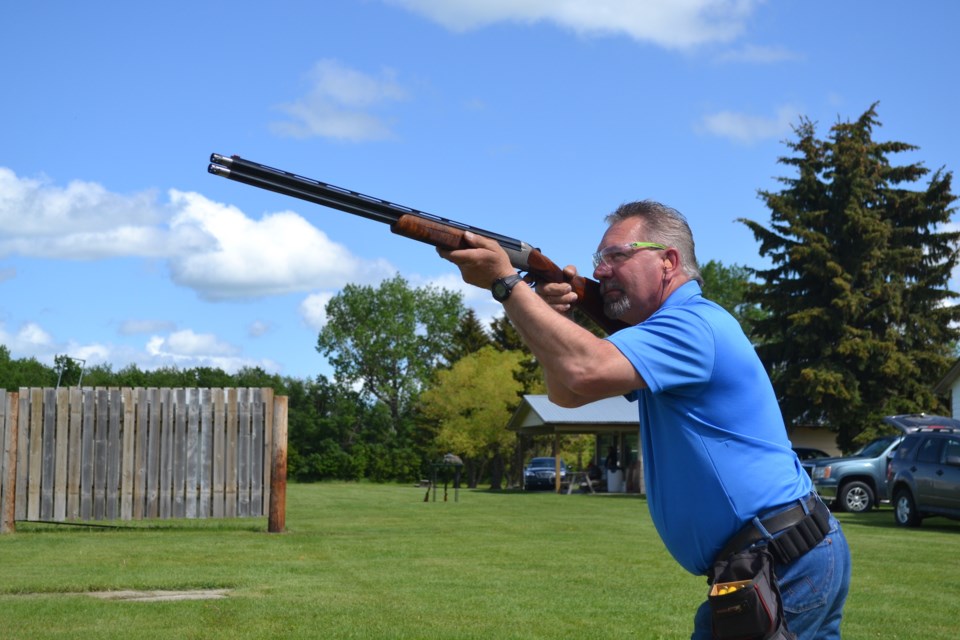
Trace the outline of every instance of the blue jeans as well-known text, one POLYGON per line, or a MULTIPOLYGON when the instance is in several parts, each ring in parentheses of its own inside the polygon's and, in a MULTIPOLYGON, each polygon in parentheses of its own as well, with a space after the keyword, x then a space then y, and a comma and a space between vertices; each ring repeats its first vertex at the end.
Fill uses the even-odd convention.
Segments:
MULTIPOLYGON (((800 640, 839 640, 842 612, 849 588, 851 572, 851 559, 846 539, 836 519, 830 515, 831 530, 819 545, 788 565, 776 565, 774 569, 782 597, 788 628, 800 640)), ((712 638, 710 605, 705 601, 699 608, 695 617, 695 627, 690 640, 708 640, 712 638)))

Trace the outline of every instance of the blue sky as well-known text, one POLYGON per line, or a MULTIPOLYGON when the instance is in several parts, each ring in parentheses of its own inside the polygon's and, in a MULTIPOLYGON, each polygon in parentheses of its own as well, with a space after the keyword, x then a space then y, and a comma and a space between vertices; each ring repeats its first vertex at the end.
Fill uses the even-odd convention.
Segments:
POLYGON ((587 271, 608 212, 624 201, 651 197, 682 210, 692 223, 699 260, 762 267, 757 243, 737 218, 770 219, 756 191, 779 188, 775 177, 793 175, 777 161, 801 116, 816 122, 822 138, 835 122, 853 120, 879 101, 877 140, 899 140, 921 147, 894 160, 954 171, 960 164, 956 119, 959 4, 955 2, 695 0, 331 0, 318 2, 49 2, 10 3, 0 25, 0 338, 15 358, 32 357, 51 365, 57 353, 113 366, 256 367, 303 379, 331 371, 315 347, 326 301, 348 283, 375 285, 399 272, 413 284, 457 288, 485 320, 500 312, 487 292, 464 287, 454 269, 427 246, 391 235, 383 225, 212 176, 206 170, 209 153, 232 154, 525 240, 555 261, 587 271))

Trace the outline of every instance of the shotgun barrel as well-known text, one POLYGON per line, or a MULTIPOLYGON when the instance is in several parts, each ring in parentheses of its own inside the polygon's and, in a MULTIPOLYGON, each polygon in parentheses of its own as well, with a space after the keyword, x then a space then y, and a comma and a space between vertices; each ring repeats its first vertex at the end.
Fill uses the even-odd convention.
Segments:
POLYGON ((514 268, 526 273, 536 282, 569 282, 578 296, 578 305, 584 313, 608 332, 612 333, 628 325, 609 318, 603 312, 603 303, 598 282, 580 276, 568 277, 562 269, 526 242, 498 233, 472 226, 378 198, 247 160, 235 155, 227 156, 214 153, 210 155, 209 173, 246 184, 342 211, 389 225, 393 233, 446 249, 464 248, 463 234, 467 231, 493 239, 506 251, 514 268))

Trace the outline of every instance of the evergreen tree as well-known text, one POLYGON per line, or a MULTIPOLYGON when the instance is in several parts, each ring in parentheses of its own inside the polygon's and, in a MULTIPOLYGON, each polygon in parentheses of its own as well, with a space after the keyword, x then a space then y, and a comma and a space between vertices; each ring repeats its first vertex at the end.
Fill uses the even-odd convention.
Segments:
POLYGON ((779 159, 782 164, 797 168, 797 177, 779 179, 785 187, 781 192, 759 192, 771 212, 771 228, 743 219, 760 243, 760 255, 771 258, 772 267, 755 272, 759 280, 748 290, 748 300, 759 304, 769 315, 756 321, 754 335, 761 358, 769 369, 787 423, 824 423, 838 430, 838 446, 848 450, 858 435, 886 414, 919 411, 945 411, 930 387, 948 368, 957 334, 958 307, 948 303, 957 296, 947 285, 958 258, 958 233, 945 229, 952 214, 951 171, 934 171, 923 190, 911 191, 906 187, 931 173, 922 164, 892 165, 888 156, 917 149, 903 142, 875 142, 871 136, 879 124, 874 105, 856 121, 835 124, 827 141, 817 139, 814 124, 804 118, 795 130, 797 140, 787 144, 797 155, 779 159))
POLYGON ((491 346, 493 342, 490 335, 486 330, 473 309, 467 308, 458 326, 452 337, 452 344, 445 355, 445 361, 451 365, 467 355, 474 353, 487 346, 491 346))
POLYGON ((704 282, 703 290, 704 296, 720 305, 737 319, 747 336, 751 337, 754 323, 765 315, 764 311, 756 304, 750 304, 746 298, 752 272, 748 267, 735 264, 728 267, 717 261, 711 260, 699 269, 704 282))
POLYGON ((500 351, 516 351, 522 354, 518 367, 514 372, 514 378, 521 385, 517 393, 517 399, 511 410, 519 406, 524 395, 545 393, 546 390, 541 367, 504 312, 490 323, 493 340, 493 346, 500 351))

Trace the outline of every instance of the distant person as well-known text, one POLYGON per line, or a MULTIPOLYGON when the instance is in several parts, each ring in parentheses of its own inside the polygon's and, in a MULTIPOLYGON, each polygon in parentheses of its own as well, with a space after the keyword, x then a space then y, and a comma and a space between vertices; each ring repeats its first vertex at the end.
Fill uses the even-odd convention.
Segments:
POLYGON ((608 450, 607 456, 605 460, 605 468, 608 472, 613 471, 617 471, 619 468, 619 462, 617 450, 616 446, 610 446, 608 450))
MULTIPOLYGON (((773 388, 749 340, 731 315, 703 297, 692 235, 683 215, 652 200, 625 204, 607 218, 608 227, 594 256, 594 276, 599 282, 606 315, 631 325, 603 340, 570 320, 567 313, 578 298, 567 283, 545 284, 535 290, 519 284, 509 259, 497 242, 471 234, 465 235, 472 248, 438 252, 459 267, 465 282, 494 290, 508 317, 543 368, 550 400, 563 407, 573 407, 624 394, 638 403, 645 483, 651 517, 668 550, 683 568, 696 575, 718 576, 729 558, 773 559, 771 582, 779 586, 787 627, 800 640, 839 639, 842 613, 849 586, 851 564, 848 546, 838 523, 819 500, 791 447, 773 388)), ((693 640, 713 638, 709 598, 695 614, 693 640)))

